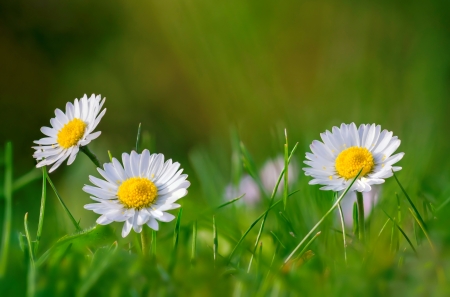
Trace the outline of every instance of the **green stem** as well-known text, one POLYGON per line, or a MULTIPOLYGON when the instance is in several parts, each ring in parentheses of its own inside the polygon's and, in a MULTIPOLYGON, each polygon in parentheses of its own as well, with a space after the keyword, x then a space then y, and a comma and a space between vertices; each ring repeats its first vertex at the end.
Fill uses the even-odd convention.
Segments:
POLYGON ((36 240, 34 248, 34 253, 36 256, 38 249, 38 247, 40 240, 42 232, 44 218, 46 199, 46 178, 47 174, 46 167, 45 165, 44 167, 42 167, 43 178, 42 183, 42 191, 41 202, 39 220, 37 233, 36 240))
POLYGON ((12 178, 13 172, 12 151, 12 142, 7 142, 5 149, 5 174, 4 187, 5 207, 2 242, 0 260, 0 279, 4 276, 6 271, 8 259, 9 259, 8 254, 10 238, 11 229, 12 213, 12 178))
POLYGON ((48 181, 58 199, 66 213, 69 217, 72 223, 78 232, 82 230, 77 221, 76 221, 71 213, 63 201, 56 189, 48 174, 46 174, 47 181, 48 181))
POLYGON ((101 168, 100 162, 99 161, 95 154, 87 147, 89 146, 82 146, 81 145, 80 150, 88 156, 95 165, 97 167, 101 168))
POLYGON ((141 232, 141 236, 142 252, 142 253, 145 258, 148 254, 149 250, 149 235, 148 231, 149 231, 144 225, 141 232))
POLYGON ((359 236, 359 240, 363 243, 364 243, 365 237, 365 225, 364 206, 363 197, 362 192, 356 191, 357 199, 358 213, 358 217, 359 233, 358 231, 359 236))

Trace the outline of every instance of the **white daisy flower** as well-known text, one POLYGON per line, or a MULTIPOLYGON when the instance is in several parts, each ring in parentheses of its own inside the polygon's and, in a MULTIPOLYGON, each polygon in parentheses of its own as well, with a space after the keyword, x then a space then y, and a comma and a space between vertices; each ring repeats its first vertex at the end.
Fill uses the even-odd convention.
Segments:
POLYGON ((84 208, 102 215, 95 221, 103 226, 114 221, 123 222, 122 237, 126 237, 133 227, 136 233, 140 233, 144 224, 155 230, 159 228, 158 221, 165 222, 171 221, 176 217, 166 211, 178 208, 181 205, 174 203, 187 194, 187 189, 190 185, 186 174, 181 174, 183 169, 178 170, 181 165, 177 162, 173 163, 170 159, 165 162, 163 154, 150 154, 149 150, 144 150, 141 155, 132 150, 131 154, 123 153, 122 157, 123 167, 117 159, 113 158, 111 163, 105 163, 102 168, 97 169, 105 180, 100 179, 89 175, 89 180, 96 186, 84 185, 83 190, 92 195, 90 198, 100 203, 86 204, 84 208))
POLYGON ((36 150, 33 156, 38 162, 37 167, 54 164, 49 171, 50 173, 56 169, 68 158, 67 166, 72 164, 81 146, 86 146, 92 140, 98 137, 101 133, 100 131, 92 133, 106 112, 106 108, 100 111, 106 99, 101 100, 101 96, 92 94, 90 98, 85 95, 79 100, 75 99, 74 103, 68 102, 66 105, 66 111, 65 113, 59 109, 55 109, 55 116, 50 121, 52 127, 42 127, 40 131, 48 137, 43 138, 33 142, 40 146, 31 147, 36 150))
POLYGON ((393 176, 392 171, 397 171, 403 168, 392 166, 404 157, 404 153, 400 153, 392 155, 397 149, 401 142, 393 133, 386 130, 381 131, 381 125, 361 125, 358 130, 354 123, 353 123, 348 125, 343 124, 339 127, 333 127, 332 132, 328 131, 321 133, 322 142, 315 140, 310 146, 312 153, 306 153, 307 160, 303 162, 312 167, 304 168, 305 175, 314 177, 308 184, 318 184, 323 185, 322 190, 342 191, 350 184, 359 171, 363 168, 362 172, 350 190, 355 190, 361 192, 367 192, 371 190, 371 185, 384 183, 384 179, 393 176))

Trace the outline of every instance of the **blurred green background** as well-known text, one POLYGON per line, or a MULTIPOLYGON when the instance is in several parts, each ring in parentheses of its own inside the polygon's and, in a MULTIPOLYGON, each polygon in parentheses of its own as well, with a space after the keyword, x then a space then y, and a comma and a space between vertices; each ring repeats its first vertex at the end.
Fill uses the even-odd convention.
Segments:
MULTIPOLYGON (((212 188, 220 199, 225 184, 231 181, 231 157, 230 130, 235 129, 259 165, 282 150, 284 127, 288 132, 291 143, 301 142, 296 157, 301 162, 310 142, 325 130, 342 123, 376 123, 391 131, 403 141, 399 151, 406 152, 401 176, 413 193, 434 193, 430 199, 440 202, 448 192, 449 161, 450 95, 450 6, 448 1, 224 1, 77 1, 73 2, 24 0, 0 2, 0 141, 12 140, 14 147, 14 175, 18 177, 34 167, 32 141, 41 138, 40 126, 47 126, 55 108, 64 108, 67 101, 94 93, 106 98, 107 113, 98 127, 103 135, 90 146, 105 163, 108 149, 116 156, 133 149, 139 122, 150 136, 153 148, 182 164, 192 183, 186 207, 195 211, 195 205, 205 203, 212 188), (210 168, 219 181, 213 185, 200 184, 202 173, 210 168), (199 155, 203 155, 204 167, 199 162, 199 155)), ((52 176, 75 217, 82 218, 82 226, 92 225, 97 217, 81 208, 89 199, 81 189, 95 169, 84 155, 80 155, 71 167, 61 166, 52 176)), ((23 229, 23 214, 30 211, 30 223, 34 231, 39 209, 40 184, 37 180, 33 185, 17 192, 14 197, 14 235, 23 229)), ((70 225, 59 211, 59 204, 54 200, 49 202, 46 226, 66 223, 67 228, 54 229, 56 234, 44 233, 44 240, 50 242, 70 231, 70 225)))

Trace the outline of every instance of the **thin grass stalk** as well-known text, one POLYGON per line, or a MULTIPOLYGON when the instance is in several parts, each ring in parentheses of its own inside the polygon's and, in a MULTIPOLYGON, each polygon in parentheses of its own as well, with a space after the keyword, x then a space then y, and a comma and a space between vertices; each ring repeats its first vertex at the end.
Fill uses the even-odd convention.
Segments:
POLYGON ((190 261, 191 265, 191 266, 195 265, 196 255, 196 251, 197 233, 197 221, 194 221, 193 226, 192 240, 191 257, 190 261))
POLYGON ((394 219, 392 219, 383 209, 383 211, 386 215, 395 225, 399 230, 407 241, 412 249, 416 255, 417 256, 418 256, 417 252, 409 238, 403 230, 397 223, 394 219))
POLYGON ((425 229, 427 229, 427 227, 419 212, 414 204, 407 193, 402 185, 398 179, 396 175, 392 169, 392 171, 393 175, 397 183, 400 187, 405 196, 410 204, 414 210, 414 213, 415 211, 417 217, 421 222, 425 229))
POLYGON ((7 141, 5 148, 5 168, 4 187, 5 209, 4 216, 3 231, 0 260, 0 278, 3 278, 7 270, 7 265, 9 257, 10 237, 11 230, 12 212, 12 185, 13 165, 12 158, 13 160, 12 143, 7 141))
POLYGON ((213 216, 213 252, 214 266, 215 269, 216 265, 216 261, 218 249, 218 244, 217 229, 215 220, 215 216, 213 216))
POLYGON ((46 166, 42 166, 42 188, 41 201, 39 219, 37 232, 35 245, 34 246, 34 252, 36 256, 38 249, 38 247, 41 238, 43 226, 45 209, 46 199, 46 186, 47 182, 46 181, 46 177, 47 173, 46 166))
POLYGON ((364 244, 365 240, 365 223, 364 206, 363 195, 361 192, 357 191, 356 192, 357 199, 358 215, 358 225, 359 229, 358 236, 359 240, 364 244))
POLYGON ((350 184, 334 204, 312 229, 309 232, 301 241, 285 260, 284 263, 285 264, 289 261, 296 252, 307 239, 309 236, 313 234, 313 233, 333 210, 338 206, 340 202, 347 193, 361 173, 363 168, 361 168, 361 169, 353 180, 350 184))
POLYGON ((283 199, 284 211, 286 208, 287 201, 288 195, 288 188, 289 168, 289 157, 288 142, 287 131, 285 128, 285 137, 286 141, 284 147, 284 186, 283 199))
POLYGON ((422 230, 427 239, 434 254, 436 254, 436 251, 434 246, 430 238, 428 233, 415 214, 411 208, 408 208, 412 215, 415 220, 419 226, 422 230))
POLYGON ((344 256, 345 263, 347 266, 347 253, 346 249, 347 245, 346 242, 345 225, 344 220, 344 216, 341 205, 339 202, 338 207, 338 208, 340 216, 342 231, 343 238, 344 256))
POLYGON ((46 175, 47 181, 48 181, 58 199, 64 210, 68 216, 70 220, 76 229, 78 231, 82 231, 81 226, 80 228, 79 223, 75 220, 73 216, 65 204, 55 187, 49 175, 47 173, 46 175))

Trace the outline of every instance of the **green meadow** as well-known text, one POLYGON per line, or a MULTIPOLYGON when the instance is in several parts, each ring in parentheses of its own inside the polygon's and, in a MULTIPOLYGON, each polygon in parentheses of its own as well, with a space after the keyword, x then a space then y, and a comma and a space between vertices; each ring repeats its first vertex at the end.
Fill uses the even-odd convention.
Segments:
POLYGON ((252 1, 87 1, 69 2, 2 0, 0 6, 0 296, 450 296, 450 139, 450 5, 445 1, 252 1), (49 174, 50 165, 37 169, 32 142, 46 137, 39 129, 50 124, 56 108, 65 111, 66 103, 86 95, 101 94, 107 111, 95 130, 102 134, 87 145, 102 165, 131 151, 159 153, 179 164, 190 183, 188 194, 176 202, 181 208, 167 211, 176 218, 160 224, 157 232, 144 225, 141 234, 133 230, 125 237, 120 236, 124 222, 95 224, 100 215, 83 207, 93 201, 83 187, 91 184, 89 176, 102 178, 92 157, 80 151, 71 165, 64 163, 49 174), (395 166, 403 167, 369 193, 364 193, 365 215, 363 219, 353 191, 323 191, 320 185, 309 185, 313 178, 304 174, 306 156, 314 139, 321 141, 320 134, 342 124, 377 124, 402 140, 395 153, 406 153, 395 166))

